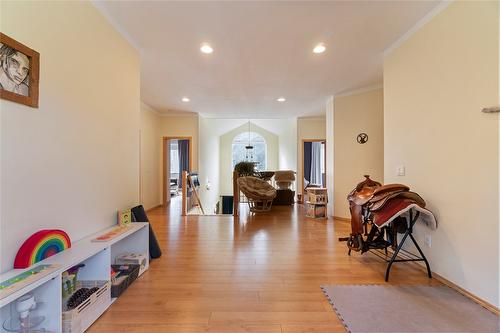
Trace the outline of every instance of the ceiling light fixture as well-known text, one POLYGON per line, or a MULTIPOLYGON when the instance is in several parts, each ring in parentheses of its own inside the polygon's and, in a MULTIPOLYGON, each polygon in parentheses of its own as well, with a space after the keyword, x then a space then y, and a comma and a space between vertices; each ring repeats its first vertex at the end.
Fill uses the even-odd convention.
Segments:
POLYGON ((213 49, 208 43, 204 43, 200 48, 200 50, 202 53, 209 54, 213 53, 214 50, 213 49))
POLYGON ((326 48, 327 47, 323 44, 325 43, 320 43, 316 45, 313 50, 313 53, 319 54, 325 52, 326 48))
POLYGON ((283 97, 280 97, 276 99, 278 100, 276 101, 280 102, 284 102, 287 100, 283 97))
POLYGON ((254 148, 251 141, 250 122, 250 118, 248 121, 248 144, 249 145, 245 146, 246 153, 245 157, 247 162, 248 160, 250 163, 253 159, 253 148, 254 148))
POLYGON ((182 100, 184 102, 188 102, 191 100, 187 97, 183 97, 182 100))

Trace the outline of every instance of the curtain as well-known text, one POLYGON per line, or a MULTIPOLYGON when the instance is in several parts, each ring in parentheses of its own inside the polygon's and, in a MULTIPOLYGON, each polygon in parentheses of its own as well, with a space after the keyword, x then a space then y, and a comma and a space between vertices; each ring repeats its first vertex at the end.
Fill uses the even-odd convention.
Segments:
MULTIPOLYGON (((189 140, 178 140, 178 144, 179 166, 179 173, 182 175, 182 171, 190 171, 189 168, 189 140)), ((179 184, 182 189, 183 184, 182 183, 182 176, 181 176, 179 180, 179 184)))
POLYGON ((304 168, 303 172, 305 181, 304 182, 304 189, 309 182, 310 184, 311 178, 310 179, 311 174, 311 152, 312 142, 304 142, 303 152, 304 154, 304 168))
POLYGON ((320 142, 312 142, 311 149, 311 161, 310 180, 311 184, 316 184, 322 186, 323 180, 322 182, 321 165, 321 147, 322 143, 320 142))

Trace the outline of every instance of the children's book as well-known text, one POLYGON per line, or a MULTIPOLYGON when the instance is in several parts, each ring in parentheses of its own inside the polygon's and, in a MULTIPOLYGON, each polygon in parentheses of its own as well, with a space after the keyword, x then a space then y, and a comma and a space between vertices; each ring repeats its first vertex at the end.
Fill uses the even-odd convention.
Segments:
POLYGON ((122 226, 126 226, 131 224, 130 223, 132 222, 131 210, 129 209, 130 210, 120 211, 118 213, 118 225, 122 226))

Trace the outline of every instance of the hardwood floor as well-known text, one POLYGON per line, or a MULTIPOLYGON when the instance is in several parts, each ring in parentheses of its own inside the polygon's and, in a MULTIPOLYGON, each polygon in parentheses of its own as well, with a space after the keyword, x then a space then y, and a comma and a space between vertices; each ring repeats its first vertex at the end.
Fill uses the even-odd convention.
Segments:
MULTIPOLYGON (((196 216, 180 217, 180 205, 176 201, 168 207, 156 209, 148 213, 153 227, 162 246, 163 256, 159 259, 152 261, 149 271, 136 281, 90 329, 91 333, 120 332, 124 333, 139 332, 212 332, 229 333, 252 332, 287 333, 310 332, 346 332, 320 289, 320 285, 333 284, 384 284, 385 263, 371 254, 348 256, 345 244, 337 241, 338 237, 349 235, 349 222, 328 220, 313 220, 306 218, 302 207, 274 207, 271 213, 249 216, 243 212, 239 220, 234 221, 232 217, 210 216, 196 216)), ((391 274, 391 284, 437 284, 437 280, 429 280, 423 272, 412 263, 394 264, 391 274)))

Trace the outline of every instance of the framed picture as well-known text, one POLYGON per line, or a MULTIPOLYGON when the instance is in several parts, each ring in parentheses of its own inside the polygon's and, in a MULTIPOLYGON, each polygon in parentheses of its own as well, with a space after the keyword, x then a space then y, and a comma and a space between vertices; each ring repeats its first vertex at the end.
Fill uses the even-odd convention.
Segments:
POLYGON ((38 107, 38 99, 39 95, 38 91, 39 81, 39 53, 18 42, 2 33, 0 33, 0 98, 8 100, 36 108, 38 107))

